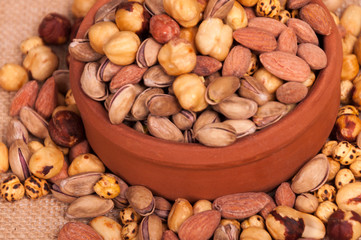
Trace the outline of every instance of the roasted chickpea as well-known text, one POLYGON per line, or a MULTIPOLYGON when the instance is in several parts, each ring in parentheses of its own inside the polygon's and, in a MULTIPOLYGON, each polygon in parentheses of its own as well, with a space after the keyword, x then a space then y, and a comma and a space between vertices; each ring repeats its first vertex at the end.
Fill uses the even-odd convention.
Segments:
POLYGON ((53 147, 44 147, 33 153, 29 161, 29 169, 32 174, 39 178, 48 179, 53 177, 58 174, 61 170, 63 166, 64 162, 64 157, 63 153, 59 150, 53 147))
POLYGON ((25 193, 26 196, 31 199, 37 199, 50 193, 50 187, 46 180, 44 179, 40 179, 33 176, 32 176, 27 179, 26 179, 24 183, 25 193))
POLYGON ((78 18, 80 18, 85 17, 85 16, 93 5, 94 5, 97 0, 74 0, 72 4, 71 11, 74 16, 78 18))
POLYGON ((339 189, 348 184, 351 183, 355 182, 355 177, 350 169, 345 168, 340 170, 339 171, 336 175, 335 180, 335 182, 336 188, 339 189))
POLYGON ((0 195, 6 200, 10 202, 11 202, 22 199, 24 195, 25 192, 24 187, 17 176, 12 174, 7 178, 0 184, 0 195))
POLYGON ((291 13, 289 11, 285 10, 281 10, 276 16, 274 16, 275 19, 285 24, 287 23, 285 22, 289 21, 287 20, 291 18, 291 13))
POLYGON ((329 181, 333 180, 340 169, 340 163, 336 161, 331 158, 328 157, 329 164, 330 168, 329 175, 327 181, 329 181))
POLYGON ((120 187, 117 181, 113 176, 106 174, 104 174, 98 181, 94 186, 94 190, 99 196, 103 198, 110 199, 117 197, 120 193, 120 187))
POLYGON ((343 56, 343 61, 341 75, 341 80, 350 80, 354 79, 357 75, 359 71, 359 64, 357 58, 355 54, 348 54, 343 56))
POLYGON ((69 176, 75 175, 80 173, 91 172, 101 172, 101 173, 105 172, 105 168, 103 164, 98 157, 92 154, 88 153, 84 154, 82 154, 73 159, 68 169, 68 172, 69 176))
POLYGON ((257 3, 256 8, 256 12, 257 16, 274 18, 273 17, 279 14, 280 10, 280 1, 278 0, 259 0, 257 3))
POLYGON ((352 54, 355 44, 357 40, 357 38, 353 35, 350 33, 346 33, 346 34, 342 39, 342 44, 343 54, 345 55, 352 54))
POLYGON ((334 213, 338 208, 336 204, 330 201, 325 201, 321 203, 320 203, 315 213, 315 217, 316 215, 322 222, 327 223, 328 220, 332 213, 334 213))
POLYGON ((319 202, 330 201, 335 201, 336 191, 335 187, 329 184, 324 184, 324 185, 320 187, 316 192, 315 190, 315 195, 317 198, 319 202))

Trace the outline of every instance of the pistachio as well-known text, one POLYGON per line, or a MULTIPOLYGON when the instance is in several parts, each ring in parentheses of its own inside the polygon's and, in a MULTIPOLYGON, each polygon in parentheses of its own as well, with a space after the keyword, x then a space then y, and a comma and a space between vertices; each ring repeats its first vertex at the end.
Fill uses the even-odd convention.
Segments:
POLYGON ((223 219, 222 219, 219 225, 215 231, 213 240, 238 240, 240 235, 240 228, 241 230, 240 224, 237 220, 223 219))
POLYGON ((165 13, 164 7, 163 4, 163 0, 145 0, 144 2, 144 6, 146 10, 148 10, 149 13, 153 15, 157 15, 160 14, 165 13))
POLYGON ((210 0, 208 3, 206 8, 204 12, 204 19, 209 18, 215 18, 224 19, 231 10, 235 2, 234 0, 210 0))
POLYGON ((79 61, 86 62, 93 62, 99 60, 103 55, 93 50, 88 39, 73 39, 68 48, 69 54, 75 59, 79 61))
POLYGON ((158 240, 162 238, 163 231, 161 219, 157 216, 157 215, 154 214, 144 217, 139 227, 138 239, 141 240, 153 239, 158 240))
POLYGON ((205 98, 208 104, 213 105, 220 103, 223 100, 235 93, 236 91, 240 86, 240 82, 238 78, 236 77, 231 76, 227 76, 225 77, 219 77, 213 80, 207 87, 205 95, 205 98))
POLYGON ((29 161, 29 169, 31 173, 37 177, 47 179, 51 178, 57 175, 61 170, 63 166, 64 162, 64 156, 61 151, 53 147, 44 147, 33 153, 29 161))
POLYGON ((324 154, 319 154, 314 157, 301 168, 292 180, 291 189, 297 194, 306 192, 310 191, 314 191, 321 187, 326 181, 328 177, 329 171, 329 164, 327 158, 324 154))
POLYGON ((181 110, 181 111, 173 115, 172 118, 173 123, 180 129, 183 130, 190 129, 193 125, 193 124, 196 120, 196 115, 194 112, 187 110, 181 110))
POLYGON ((243 76, 245 77, 241 79, 241 84, 239 90, 239 96, 247 98, 253 100, 259 105, 263 105, 268 102, 272 100, 272 96, 269 92, 264 85, 255 78, 251 76, 243 76))
POLYGON ((152 115, 159 116, 163 116, 163 117, 172 115, 178 113, 181 109, 181 107, 178 102, 175 96, 167 94, 154 94, 150 96, 149 96, 146 101, 146 105, 152 115))
POLYGON ((91 218, 99 216, 104 215, 113 209, 114 205, 113 201, 112 200, 100 198, 99 196, 93 195, 86 195, 88 196, 83 196, 78 198, 71 203, 66 211, 66 215, 65 216, 72 219, 77 218, 91 218))
POLYGON ((189 129, 185 130, 183 134, 184 138, 184 142, 187 143, 195 143, 196 141, 194 131, 192 129, 189 129))
POLYGON ((52 195, 57 199, 62 202, 69 203, 70 203, 77 199, 77 197, 71 196, 66 194, 62 192, 61 191, 58 185, 54 184, 53 184, 50 190, 51 190, 52 195))
POLYGON ((96 172, 101 173, 105 172, 105 168, 103 164, 98 157, 92 154, 88 153, 84 154, 82 154, 76 157, 71 163, 68 169, 68 173, 70 177, 71 176, 82 173, 92 172, 96 172))
POLYGON ((20 139, 27 143, 29 142, 29 139, 28 132, 25 126, 17 119, 14 118, 10 120, 10 121, 7 128, 6 141, 9 146, 11 145, 13 141, 17 140, 15 139, 20 139))
POLYGON ((36 111, 29 107, 25 106, 21 108, 20 113, 20 119, 21 121, 30 133, 31 133, 35 136, 42 139, 46 138, 49 134, 48 129, 48 124, 46 120, 39 115, 36 111))
POLYGON ((193 131, 196 132, 201 128, 206 125, 210 123, 220 122, 220 118, 217 112, 213 111, 214 110, 207 109, 200 114, 193 126, 193 131))
POLYGON ((147 38, 140 45, 136 54, 136 61, 139 67, 150 67, 156 64, 159 51, 162 46, 162 45, 158 43, 152 38, 147 38))
POLYGON ((135 88, 133 84, 128 84, 118 89, 111 100, 108 112, 109 119, 112 124, 121 124, 124 119, 126 115, 130 110, 132 106, 136 96, 135 88))
POLYGON ((80 80, 81 87, 85 94, 92 99, 97 101, 101 101, 106 99, 108 95, 108 89, 105 83, 98 80, 96 76, 99 66, 99 64, 95 62, 88 62, 84 67, 84 69, 81 77, 80 80))
POLYGON ((172 206, 165 198, 157 196, 154 197, 155 201, 155 208, 154 213, 163 220, 166 221, 167 219, 172 206))
POLYGON ((149 113, 149 109, 146 105, 146 100, 151 96, 157 94, 163 94, 164 92, 162 89, 158 88, 154 88, 150 87, 145 90, 137 96, 132 106, 131 110, 131 114, 135 119, 140 120, 145 120, 149 113))
POLYGON ((170 230, 177 233, 180 227, 184 221, 188 218, 193 215, 193 210, 192 206, 187 199, 179 198, 175 200, 175 201, 168 216, 168 219, 167 223, 170 230))
POLYGON ((167 140, 178 142, 183 142, 184 140, 182 133, 168 118, 155 116, 150 114, 147 119, 147 124, 150 134, 156 137, 167 140))
POLYGON ((82 173, 75 175, 69 177, 62 180, 59 185, 59 190, 63 193, 71 196, 78 197, 88 195, 94 193, 94 189, 93 188, 96 182, 101 178, 102 174, 100 173, 95 172, 91 172, 89 173, 82 173))
POLYGON ((107 58, 106 57, 102 60, 97 72, 97 80, 103 82, 108 82, 112 80, 112 79, 120 69, 122 69, 123 66, 117 65, 113 63, 107 58))
POLYGON ((240 138, 251 134, 255 132, 256 130, 256 126, 254 122, 250 120, 246 119, 247 120, 227 120, 222 123, 225 123, 230 125, 236 130, 236 134, 237 138, 240 138))
POLYGON ((252 100, 240 97, 239 97, 235 94, 234 94, 229 97, 225 99, 221 102, 216 105, 213 106, 213 109, 221 113, 227 117, 229 119, 247 119, 255 115, 257 111, 258 107, 256 102, 252 100))
POLYGON ((254 121, 258 128, 263 128, 268 126, 276 122, 282 118, 287 112, 287 107, 286 105, 279 102, 274 101, 270 101, 265 104, 259 107, 256 113, 253 117, 253 121, 254 121))
POLYGON ((24 142, 24 141, 19 139, 14 141, 13 142, 10 146, 8 154, 9 159, 9 163, 12 171, 21 181, 23 181, 29 177, 30 173, 28 165, 31 154, 31 153, 28 147, 24 142))
POLYGON ((223 123, 212 123, 208 124, 197 130, 195 134, 195 138, 200 142, 205 145, 211 147, 217 147, 226 146, 230 145, 236 141, 236 131, 231 125, 221 122, 223 123))
POLYGON ((147 216, 153 213, 155 208, 155 201, 152 193, 150 190, 143 186, 130 186, 132 187, 128 187, 125 193, 125 195, 130 204, 136 212, 142 216, 147 216))
POLYGON ((312 213, 316 211, 319 204, 317 199, 313 194, 309 193, 300 193, 302 194, 298 195, 295 201, 295 209, 305 213, 312 213))
MULTIPOLYGON (((111 0, 102 6, 98 9, 95 15, 94 20, 95 23, 103 21, 107 21, 112 20, 108 18, 110 14, 111 14, 115 15, 115 11, 118 5, 122 3, 122 2, 126 2, 126 0, 111 0)), ((113 16, 114 18, 116 17, 114 16, 113 16)))
POLYGON ((157 65, 150 68, 144 73, 143 77, 144 85, 150 87, 158 87, 160 88, 167 87, 171 86, 175 78, 172 76, 168 75, 160 65, 157 65))

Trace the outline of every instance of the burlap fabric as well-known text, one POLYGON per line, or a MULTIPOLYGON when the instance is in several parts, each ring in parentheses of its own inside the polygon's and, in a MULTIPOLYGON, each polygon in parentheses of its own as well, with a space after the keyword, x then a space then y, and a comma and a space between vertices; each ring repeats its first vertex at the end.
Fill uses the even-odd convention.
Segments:
MULTIPOLYGON (((37 200, 30 200, 26 198, 14 203, 9 203, 0 198, 0 240, 19 239, 49 240, 57 238, 57 234, 62 226, 67 222, 71 220, 64 217, 64 215, 67 205, 57 200, 50 195, 37 200)), ((31 36, 37 35, 37 28, 43 16, 51 12, 56 12, 71 17, 71 8, 72 0, 0 0, 0 67, 7 63, 11 62, 21 64, 23 57, 19 48, 20 42, 31 36)), ((10 119, 8 113, 11 100, 15 93, 10 93, 0 89, 0 136, 2 141, 5 141, 6 128, 10 119)), ((361 0, 347 0, 338 12, 339 14, 344 7, 351 3, 361 4, 361 0)), ((59 56, 64 56, 65 47, 53 49, 59 56)), ((116 219, 118 214, 118 210, 114 210, 106 216, 116 219)), ((0 174, 0 182, 10 174, 5 174, 0 174)), ((62 60, 61 68, 64 68, 64 60, 62 60)), ((88 222, 84 218, 82 222, 88 222)))

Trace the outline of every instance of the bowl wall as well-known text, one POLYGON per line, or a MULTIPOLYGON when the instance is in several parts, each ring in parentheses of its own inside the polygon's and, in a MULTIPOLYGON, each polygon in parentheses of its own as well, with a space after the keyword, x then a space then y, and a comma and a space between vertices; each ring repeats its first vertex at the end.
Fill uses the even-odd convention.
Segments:
MULTIPOLYGON (((187 198, 191 201, 202 199, 214 199, 219 196, 238 192, 257 191, 268 191, 292 177, 303 164, 318 153, 333 128, 339 106, 340 96, 340 76, 342 61, 341 43, 337 28, 332 20, 332 33, 328 36, 324 37, 323 46, 328 58, 328 66, 319 73, 317 79, 307 97, 289 114, 273 125, 254 134, 237 140, 233 145, 221 148, 211 148, 196 144, 185 144, 169 142, 139 133, 123 124, 113 125, 109 122, 107 114, 102 104, 94 101, 89 98, 82 92, 79 81, 84 64, 71 58, 70 67, 70 79, 71 87, 84 123, 87 138, 94 151, 110 170, 132 185, 144 185, 150 188, 155 194, 173 200, 179 197, 187 198)), ((97 9, 109 0, 98 0, 83 21, 77 36, 83 36, 86 31, 93 23, 93 18, 97 9)), ((324 7, 322 0, 312 0, 324 7)))

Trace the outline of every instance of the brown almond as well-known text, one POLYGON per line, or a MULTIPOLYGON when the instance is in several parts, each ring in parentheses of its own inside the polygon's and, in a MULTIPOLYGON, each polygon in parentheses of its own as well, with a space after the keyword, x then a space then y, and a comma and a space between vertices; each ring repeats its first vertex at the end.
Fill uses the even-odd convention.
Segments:
POLYGON ((276 191, 275 195, 275 199, 277 206, 287 206, 292 208, 294 205, 296 197, 294 192, 292 190, 289 183, 287 182, 282 182, 284 183, 280 184, 276 191))
POLYGON ((193 69, 193 73, 194 73, 200 76, 208 76, 218 71, 218 70, 222 68, 222 63, 216 59, 212 57, 208 56, 197 55, 197 59, 195 68, 193 69))
POLYGON ((214 200, 213 205, 213 209, 220 211, 223 218, 236 219, 241 219, 249 217, 257 213, 265 207, 270 201, 269 197, 266 193, 260 192, 248 192, 244 193, 241 193, 226 195, 218 198, 214 200))
POLYGON ((298 45, 297 44, 297 37, 293 29, 288 27, 282 31, 278 38, 278 45, 276 50, 281 51, 288 52, 294 54, 298 53, 297 52, 298 45))
POLYGON ((292 104, 297 103, 301 101, 307 96, 308 90, 307 86, 299 82, 287 82, 282 85, 277 89, 276 94, 277 99, 282 103, 287 104, 292 104))
POLYGON ((302 59, 290 53, 279 51, 275 51, 267 53, 262 53, 259 57, 262 64, 269 72, 278 77, 284 80, 300 82, 307 80, 311 72, 309 65, 302 59))
POLYGON ((275 37, 278 37, 283 30, 286 29, 287 26, 283 23, 275 19, 270 18, 266 17, 256 17, 249 20, 248 25, 248 27, 252 27, 260 29, 266 31, 270 33, 275 37))
POLYGON ((103 239, 93 228, 86 224, 81 222, 67 222, 61 229, 58 235, 58 240, 67 240, 82 239, 101 240, 103 239))
POLYGON ((298 9, 304 6, 310 2, 310 0, 287 0, 287 8, 292 9, 298 9))
POLYGON ((35 104, 35 110, 45 119, 49 118, 57 105, 57 97, 58 95, 57 86, 55 82, 55 77, 51 77, 45 81, 40 90, 37 98, 35 104))
POLYGON ((266 218, 271 211, 277 207, 275 202, 272 197, 271 198, 268 194, 267 196, 269 200, 269 202, 260 212, 260 214, 265 220, 266 218))
POLYGON ((311 43, 317 45, 319 44, 319 41, 315 32, 309 24, 302 20, 294 18, 290 18, 287 22, 287 26, 293 29, 294 30, 297 37, 298 42, 301 43, 311 43))
POLYGON ((210 239, 219 224, 221 219, 221 213, 215 210, 209 210, 207 211, 201 212, 194 215, 185 220, 180 227, 178 233, 180 239, 185 240, 199 240, 210 239))
POLYGON ((34 80, 30 81, 25 84, 18 90, 13 99, 10 106, 10 116, 15 116, 19 114, 20 110, 23 106, 27 106, 31 108, 34 106, 38 94, 38 90, 39 88, 38 83, 34 80))
POLYGON ((240 78, 246 73, 250 65, 252 55, 251 51, 247 48, 240 46, 236 46, 231 49, 231 50, 225 60, 223 65, 222 74, 224 76, 234 76, 240 78))
POLYGON ((324 51, 319 47, 313 44, 307 43, 303 43, 298 45, 297 55, 308 63, 311 69, 315 70, 319 70, 325 68, 327 65, 327 57, 324 51))
POLYGON ((162 236, 162 240, 177 240, 179 239, 175 233, 171 230, 168 230, 164 231, 162 236))
POLYGON ((299 13, 300 18, 311 26, 315 32, 320 34, 323 35, 329 35, 331 32, 331 25, 329 15, 325 9, 318 4, 314 3, 310 3, 303 7, 301 9, 299 13))
POLYGON ((135 84, 140 82, 143 76, 143 75, 148 68, 141 68, 136 64, 133 64, 122 67, 112 79, 110 83, 110 89, 113 93, 114 90, 126 85, 127 84, 135 84))
POLYGON ((274 36, 268 32, 257 28, 251 27, 247 27, 245 28, 241 28, 233 32, 233 38, 238 42, 244 46, 253 50, 261 52, 269 52, 275 50, 277 46, 277 42, 274 36))

